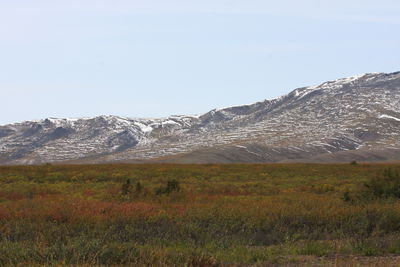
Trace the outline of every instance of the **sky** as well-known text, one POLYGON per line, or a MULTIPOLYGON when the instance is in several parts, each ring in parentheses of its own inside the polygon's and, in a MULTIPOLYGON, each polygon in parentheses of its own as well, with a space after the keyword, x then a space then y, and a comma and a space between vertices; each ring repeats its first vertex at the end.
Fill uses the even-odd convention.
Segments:
POLYGON ((0 0, 0 125, 27 120, 48 118, 87 117, 102 115, 116 115, 130 117, 163 117, 180 114, 202 114, 214 108, 252 103, 281 96, 298 87, 314 85, 330 80, 370 72, 394 72, 400 70, 400 1, 396 0, 328 0, 283 0, 277 1, 257 0, 46 0, 0 0))

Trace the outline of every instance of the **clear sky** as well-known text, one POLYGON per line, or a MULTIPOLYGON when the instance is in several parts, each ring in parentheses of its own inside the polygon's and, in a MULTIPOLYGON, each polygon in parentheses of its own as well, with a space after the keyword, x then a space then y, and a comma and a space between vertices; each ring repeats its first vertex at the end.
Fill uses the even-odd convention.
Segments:
POLYGON ((199 114, 214 108, 250 103, 280 96, 298 87, 317 84, 324 81, 369 72, 391 72, 400 71, 400 0, 301 0, 195 0, 34 0, 0 0, 0 124, 50 117, 86 117, 104 114, 134 117, 162 117, 174 114, 199 114))

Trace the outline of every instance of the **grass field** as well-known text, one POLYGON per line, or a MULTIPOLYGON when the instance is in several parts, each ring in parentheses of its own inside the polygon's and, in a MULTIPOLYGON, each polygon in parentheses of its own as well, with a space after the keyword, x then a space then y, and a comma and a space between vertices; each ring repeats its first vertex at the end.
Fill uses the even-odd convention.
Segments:
POLYGON ((371 181, 382 176, 383 170, 389 168, 395 169, 400 166, 379 164, 335 164, 207 165, 159 165, 10 166, 0 167, 0 266, 83 265, 178 266, 265 266, 269 265, 310 266, 400 266, 400 202, 396 194, 379 197, 369 194, 371 181))

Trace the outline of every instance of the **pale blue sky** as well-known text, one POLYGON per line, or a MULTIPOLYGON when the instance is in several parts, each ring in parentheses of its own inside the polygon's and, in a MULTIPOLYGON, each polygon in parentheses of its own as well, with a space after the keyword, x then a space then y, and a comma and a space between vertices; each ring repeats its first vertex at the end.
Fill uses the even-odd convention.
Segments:
POLYGON ((199 0, 195 1, 161 0, 64 0, 0 0, 0 124, 50 117, 84 117, 105 114, 135 117, 162 117, 174 114, 200 114, 213 108, 250 103, 280 96, 298 87, 317 84, 324 81, 368 72, 391 72, 400 70, 400 1, 396 0, 337 0, 333 1, 293 0, 268 1, 252 0, 199 0))

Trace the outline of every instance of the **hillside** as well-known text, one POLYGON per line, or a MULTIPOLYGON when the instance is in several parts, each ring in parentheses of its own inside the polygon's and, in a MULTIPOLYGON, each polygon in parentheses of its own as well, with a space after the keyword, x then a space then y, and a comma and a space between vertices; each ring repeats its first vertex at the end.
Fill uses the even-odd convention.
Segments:
POLYGON ((362 161, 400 160, 400 72, 390 74, 380 73, 368 74, 326 82, 321 85, 299 88, 279 98, 246 105, 213 110, 199 116, 172 116, 160 119, 123 118, 118 116, 101 116, 92 118, 70 119, 47 119, 0 126, 0 164, 38 164, 48 162, 81 162, 86 163, 117 162, 141 162, 145 161, 191 163, 269 162, 324 162, 357 160, 362 161))

